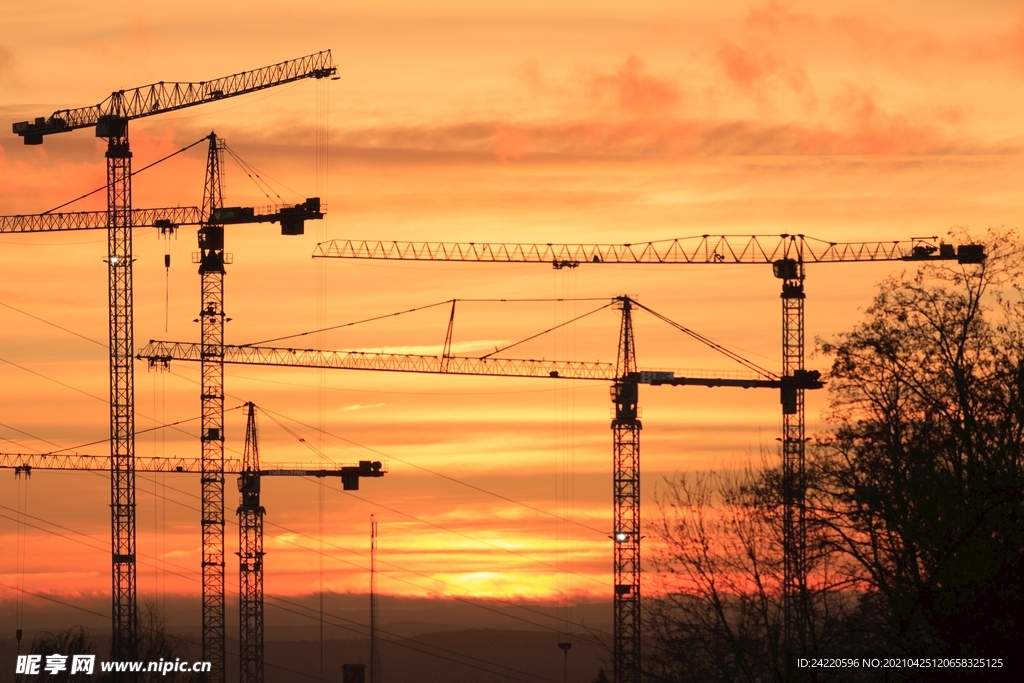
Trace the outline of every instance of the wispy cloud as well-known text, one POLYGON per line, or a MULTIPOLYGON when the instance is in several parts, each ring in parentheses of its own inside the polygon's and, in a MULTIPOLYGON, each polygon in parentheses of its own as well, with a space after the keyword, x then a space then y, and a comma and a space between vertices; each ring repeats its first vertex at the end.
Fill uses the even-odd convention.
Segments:
MULTIPOLYGON (((440 356, 444 350, 443 345, 415 345, 413 346, 399 346, 367 347, 350 350, 355 352, 364 353, 407 354, 413 355, 440 356)), ((496 349, 508 344, 510 340, 474 340, 470 341, 453 342, 451 346, 451 352, 455 354, 471 353, 475 351, 496 349)))
POLYGON ((13 52, 4 45, 0 45, 0 80, 6 80, 10 77, 14 70, 15 61, 13 52))
POLYGON ((349 411, 370 409, 380 407, 387 405, 386 403, 380 402, 382 403, 364 404, 353 404, 345 406, 340 409, 342 411, 349 411))

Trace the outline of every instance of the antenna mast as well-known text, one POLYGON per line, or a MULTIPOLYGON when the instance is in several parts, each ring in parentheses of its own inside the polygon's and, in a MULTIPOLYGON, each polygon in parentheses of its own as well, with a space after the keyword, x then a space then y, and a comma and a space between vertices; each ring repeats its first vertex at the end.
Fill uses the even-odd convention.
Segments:
POLYGON ((377 545, 377 525, 374 514, 371 514, 371 542, 370 565, 370 645, 371 652, 370 675, 370 683, 381 683, 381 664, 378 643, 379 639, 378 632, 378 606, 376 584, 375 558, 377 545))

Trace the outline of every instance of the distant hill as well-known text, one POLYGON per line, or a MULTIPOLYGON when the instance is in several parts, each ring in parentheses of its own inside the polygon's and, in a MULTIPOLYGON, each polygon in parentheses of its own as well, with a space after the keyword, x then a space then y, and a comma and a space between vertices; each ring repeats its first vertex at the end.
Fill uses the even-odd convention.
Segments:
MULTIPOLYGON (((556 644, 564 639, 560 609, 553 603, 523 600, 511 601, 442 598, 436 599, 380 596, 380 618, 383 683, 494 683, 498 682, 561 683, 563 679, 563 653, 556 644)), ((267 681, 275 683, 305 683, 320 675, 319 621, 316 596, 280 598, 267 596, 265 617, 267 681)), ((340 682, 342 663, 369 663, 369 596, 356 594, 328 594, 324 600, 324 679, 340 682)), ((109 601, 101 596, 63 601, 74 607, 36 600, 27 604, 21 652, 27 652, 34 634, 41 630, 56 631, 79 623, 88 628, 102 660, 109 647, 109 621, 99 616, 109 611, 109 601)), ((600 667, 609 670, 609 655, 596 641, 611 631, 611 603, 588 602, 573 606, 572 620, 586 625, 575 629, 568 658, 570 683, 592 683, 600 667)), ((166 605, 168 632, 183 639, 189 658, 199 659, 199 605, 197 599, 167 598, 166 605)), ((12 605, 0 602, 0 683, 13 683, 16 648, 12 605)), ((228 652, 237 653, 237 602, 227 607, 228 652)), ((228 681, 237 680, 237 654, 228 659, 228 681)))

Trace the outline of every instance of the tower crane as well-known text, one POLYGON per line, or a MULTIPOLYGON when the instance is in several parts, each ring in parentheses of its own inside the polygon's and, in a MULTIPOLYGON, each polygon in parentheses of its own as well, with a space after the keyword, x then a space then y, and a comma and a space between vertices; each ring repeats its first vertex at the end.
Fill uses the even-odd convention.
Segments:
MULTIPOLYGON (((132 210, 132 227, 150 227, 172 229, 185 225, 201 225, 198 232, 200 251, 197 255, 202 281, 204 315, 199 316, 212 359, 223 339, 223 264, 230 260, 223 250, 224 225, 280 222, 283 235, 303 235, 305 220, 323 219, 319 198, 308 198, 300 204, 279 206, 259 211, 250 207, 223 207, 220 162, 223 140, 213 132, 207 137, 209 144, 203 208, 187 207, 132 210)), ((203 583, 203 629, 204 659, 211 662, 211 680, 218 680, 215 675, 222 677, 224 640, 223 478, 221 461, 223 457, 223 395, 217 362, 204 365, 203 418, 203 453, 208 462, 209 475, 202 477, 203 583)), ((95 211, 6 216, 0 216, 0 231, 21 233, 100 229, 108 228, 108 213, 95 211)), ((112 476, 112 486, 123 478, 112 476)), ((134 511, 129 516, 134 530, 134 511)), ((119 461, 115 459, 110 462, 114 468, 119 461)))
MULTIPOLYGON (((233 364, 442 374, 608 381, 612 383, 612 398, 615 408, 615 417, 611 424, 613 435, 613 517, 614 621, 613 646, 615 669, 619 679, 639 683, 641 634, 640 575, 640 431, 642 427, 638 411, 638 384, 682 386, 772 388, 785 392, 821 388, 820 375, 812 370, 789 377, 780 377, 766 371, 756 374, 722 377, 710 372, 676 376, 675 372, 638 370, 631 312, 638 303, 624 295, 615 299, 622 312, 616 365, 594 362, 492 358, 475 358, 450 355, 451 321, 441 356, 330 351, 259 346, 223 345, 223 363, 233 364)), ((136 356, 148 361, 151 367, 167 367, 172 360, 202 362, 205 353, 203 344, 151 341, 136 356)))
MULTIPOLYGON (((16 474, 30 474, 35 471, 109 471, 110 456, 76 454, 16 453, 0 453, 0 469, 14 470, 16 474)), ((344 465, 336 469, 328 469, 305 463, 282 464, 278 463, 254 467, 253 472, 259 476, 292 476, 322 478, 339 476, 345 490, 359 490, 358 479, 362 477, 381 477, 389 471, 384 464, 374 461, 360 461, 354 465, 344 465)), ((137 456, 137 472, 197 474, 202 472, 202 458, 158 457, 137 456)), ((225 459, 224 474, 239 474, 246 470, 243 459, 225 459)))
MULTIPOLYGON (((937 237, 885 242, 830 242, 802 235, 706 235, 651 242, 616 244, 556 244, 334 240, 318 244, 313 258, 329 258, 549 264, 557 269, 574 268, 584 264, 680 265, 685 264, 734 264, 771 265, 774 276, 782 281, 782 379, 798 380, 805 373, 804 283, 806 263, 832 263, 951 260, 963 264, 980 264, 987 257, 983 244, 936 244, 937 237)), ((805 474, 805 430, 804 387, 797 380, 781 390, 783 421, 782 448, 783 547, 784 561, 783 592, 783 645, 789 668, 794 657, 807 652, 809 610, 806 579, 805 474)), ((632 683, 639 680, 639 670, 616 669, 615 683, 632 683)))
MULTIPOLYGON (((208 81, 196 82, 161 82, 129 90, 117 90, 97 105, 55 111, 51 115, 13 124, 12 129, 28 145, 41 145, 45 136, 85 128, 94 128, 96 136, 107 140, 106 150, 109 317, 111 494, 112 538, 112 659, 134 661, 137 648, 135 537, 133 326, 131 153, 129 141, 129 121, 237 96, 307 78, 333 77, 336 71, 330 51, 321 51, 304 57, 208 81)), ((222 671, 212 673, 208 681, 223 681, 222 671)))
POLYGON ((344 490, 358 490, 360 477, 382 477, 388 470, 380 461, 360 461, 358 465, 344 467, 339 470, 293 469, 260 469, 255 404, 247 403, 248 409, 245 445, 238 485, 242 500, 238 509, 239 542, 240 678, 241 683, 264 683, 263 518, 265 511, 260 502, 260 479, 265 476, 340 476, 344 490))
MULTIPOLYGON (((378 478, 387 474, 387 467, 379 461, 360 461, 355 465, 344 465, 335 469, 318 468, 301 465, 274 465, 261 467, 258 452, 258 438, 254 403, 246 403, 247 411, 246 441, 242 459, 225 459, 221 474, 237 473, 241 501, 237 509, 239 532, 240 683, 264 683, 263 518, 266 512, 260 501, 261 479, 268 476, 340 478, 344 490, 359 490, 360 478, 378 478)), ((34 454, 0 453, 0 469, 13 469, 16 476, 30 476, 34 470, 81 471, 109 471, 111 457, 75 454, 34 454)), ((207 463, 201 458, 169 458, 136 456, 136 471, 171 473, 197 473, 207 477, 207 463)))

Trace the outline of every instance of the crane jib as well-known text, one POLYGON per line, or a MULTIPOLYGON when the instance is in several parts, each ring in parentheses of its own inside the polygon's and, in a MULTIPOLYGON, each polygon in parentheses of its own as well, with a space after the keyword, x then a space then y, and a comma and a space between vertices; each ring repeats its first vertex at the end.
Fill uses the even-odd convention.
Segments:
MULTIPOLYGON (((794 377, 761 376, 746 372, 701 370, 667 371, 640 370, 618 378, 611 364, 599 362, 522 359, 483 359, 453 356, 448 357, 405 354, 396 354, 224 345, 223 363, 231 364, 402 372, 426 374, 446 374, 601 381, 624 381, 650 385, 750 388, 769 388, 790 391, 797 389, 817 390, 823 387, 820 372, 803 369, 794 377)), ((145 360, 153 367, 167 367, 173 360, 194 362, 201 360, 201 349, 199 344, 151 340, 136 356, 140 360, 145 360)))
POLYGON ((336 69, 329 49, 303 57, 207 81, 195 82, 159 82, 133 89, 116 91, 99 104, 80 108, 57 110, 48 117, 37 117, 33 120, 13 123, 12 132, 23 137, 24 145, 41 145, 45 135, 67 132, 81 128, 96 127, 97 137, 104 137, 122 134, 127 121, 185 108, 244 94, 307 78, 320 79, 335 76, 336 69))
POLYGON ((834 242, 801 235, 702 235, 659 241, 617 244, 563 244, 456 242, 418 242, 340 239, 319 243, 312 254, 314 258, 541 264, 548 264, 557 269, 574 268, 586 264, 676 265, 681 264, 770 264, 780 272, 797 263, 875 262, 880 261, 956 261, 962 264, 978 264, 986 259, 985 246, 980 244, 947 244, 933 237, 904 240, 867 242, 834 242))

